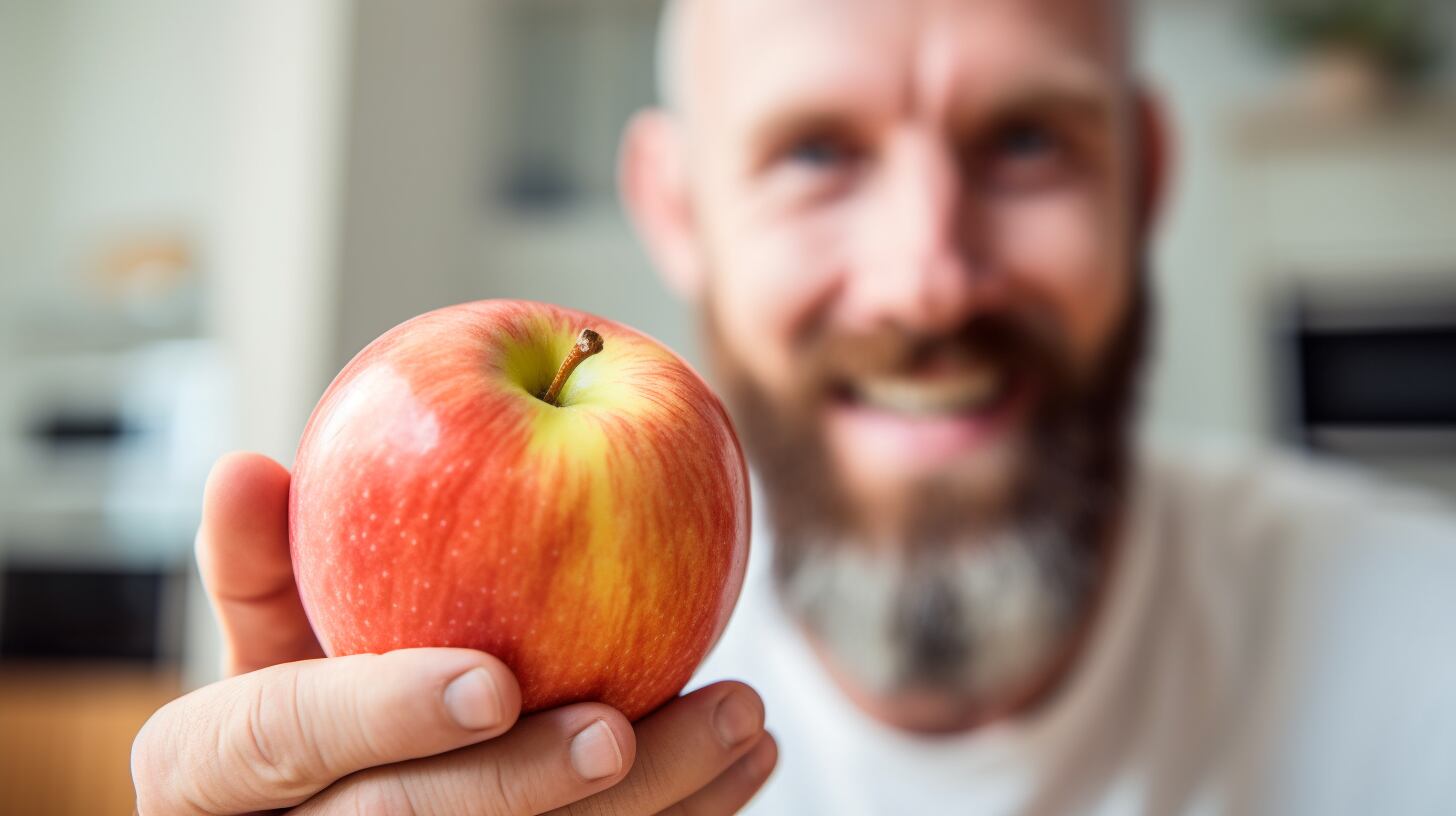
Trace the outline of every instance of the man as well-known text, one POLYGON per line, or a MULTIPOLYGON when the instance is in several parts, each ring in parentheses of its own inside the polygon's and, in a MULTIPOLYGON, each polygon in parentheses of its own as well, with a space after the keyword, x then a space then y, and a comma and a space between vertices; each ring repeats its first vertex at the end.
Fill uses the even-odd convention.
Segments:
POLYGON ((773 813, 1441 813, 1456 799, 1456 664, 1448 640, 1456 618, 1456 526, 1440 507, 1286 461, 1166 459, 1135 453, 1129 439, 1147 320, 1146 231, 1163 176, 1160 122, 1128 80, 1124 21, 1114 0, 680 0, 666 27, 664 108, 634 120, 623 148, 623 195, 664 278, 702 313, 717 381, 731 404, 753 461, 762 517, 745 597, 701 677, 749 680, 701 687, 632 727, 606 706, 583 704, 518 719, 519 691, 507 669, 488 655, 444 648, 325 660, 320 651, 303 617, 287 559, 285 470, 256 456, 225 459, 209 484, 198 555, 226 635, 232 678, 165 707, 140 734, 133 759, 142 813, 235 813, 297 806, 299 813, 727 813, 742 807, 780 766, 752 807, 773 813))

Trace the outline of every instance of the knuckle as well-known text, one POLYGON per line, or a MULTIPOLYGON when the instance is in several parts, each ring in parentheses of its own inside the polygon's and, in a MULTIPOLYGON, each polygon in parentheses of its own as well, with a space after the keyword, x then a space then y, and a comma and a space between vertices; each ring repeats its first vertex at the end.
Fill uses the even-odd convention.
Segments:
POLYGON ((654 765, 640 756, 632 771, 633 778, 620 787, 612 788, 564 807, 558 812, 572 816, 637 816, 642 814, 659 812, 662 807, 659 803, 670 796, 671 786, 661 765, 654 765))
POLYGON ((629 810, 626 806, 614 799, 599 794, 586 799, 569 805, 556 812, 562 816, 627 816, 631 814, 638 816, 646 811, 641 809, 629 810))
POLYGON ((342 807, 325 808, 328 813, 339 812, 356 816, 432 816, 437 813, 455 816, 514 816, 536 812, 507 805, 500 795, 503 788, 495 786, 488 778, 471 778, 431 763, 411 763, 405 765, 379 768, 351 776, 342 784, 330 789, 330 794, 342 807))
POLYGON ((347 786, 347 799, 341 812, 353 816, 420 816, 421 811, 417 808, 408 788, 396 774, 377 773, 361 777, 358 783, 347 786))
POLYGON ((240 768, 262 793, 287 799, 309 793, 309 784, 323 764, 316 747, 309 737, 300 706, 300 680, 297 672, 285 672, 282 676, 254 684, 252 691, 240 703, 242 711, 230 719, 231 727, 219 744, 224 767, 240 768))
POLYGON ((663 762, 650 756, 639 757, 637 764, 640 769, 640 798, 647 800, 659 800, 675 787, 668 771, 663 762))
POLYGON ((488 762, 481 766, 481 785, 492 793, 487 799, 486 813, 490 816, 526 816, 535 812, 526 789, 520 784, 521 780, 517 778, 507 779, 507 775, 500 762, 488 762))

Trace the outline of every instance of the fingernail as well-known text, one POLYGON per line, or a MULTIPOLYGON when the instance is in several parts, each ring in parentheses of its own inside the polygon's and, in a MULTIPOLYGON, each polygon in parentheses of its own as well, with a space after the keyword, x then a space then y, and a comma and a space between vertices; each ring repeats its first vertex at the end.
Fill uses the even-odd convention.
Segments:
POLYGON ((714 726, 724 743, 730 747, 737 745, 755 734, 759 731, 759 718, 756 708, 742 692, 727 695, 718 705, 713 718, 714 726))
POLYGON ((572 739, 570 747, 570 761, 577 773, 586 780, 591 781, 613 776, 622 770, 622 758, 613 731, 604 721, 598 720, 580 732, 572 739))
POLYGON ((502 707, 498 691, 490 672, 481 666, 468 671, 451 681, 444 693, 444 704, 451 717, 461 728, 474 731, 488 728, 498 725, 502 718, 502 707))

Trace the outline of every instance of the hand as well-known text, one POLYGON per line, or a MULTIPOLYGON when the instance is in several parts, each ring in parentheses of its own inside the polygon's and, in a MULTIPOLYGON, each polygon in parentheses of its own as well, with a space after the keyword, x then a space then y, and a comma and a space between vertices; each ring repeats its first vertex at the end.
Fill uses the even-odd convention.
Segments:
POLYGON ((140 816, 247 813, 288 808, 299 814, 532 814, 556 811, 604 814, 714 814, 735 812, 761 787, 777 760, 776 744, 763 729, 763 705, 751 688, 737 683, 717 683, 674 701, 633 726, 615 709, 596 703, 576 704, 519 718, 520 690, 508 667, 487 654, 463 649, 410 649, 379 655, 325 658, 303 612, 289 560, 287 525, 288 472, 260 455, 233 455, 220 461, 209 480, 197 545, 202 578, 221 622, 227 679, 184 696, 161 709, 145 724, 133 747, 132 766, 140 816))

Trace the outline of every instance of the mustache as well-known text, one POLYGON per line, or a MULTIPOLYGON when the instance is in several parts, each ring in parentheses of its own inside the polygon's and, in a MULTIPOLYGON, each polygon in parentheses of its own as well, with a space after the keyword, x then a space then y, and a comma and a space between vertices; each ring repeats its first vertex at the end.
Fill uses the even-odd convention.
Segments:
POLYGON ((912 374, 935 367, 951 368, 981 364, 997 365, 1013 371, 1032 371, 1050 386, 1069 386, 1075 383, 1073 359, 1067 339, 1055 321, 1026 313, 1007 313, 977 315, 947 332, 929 333, 888 325, 865 331, 826 330, 806 341, 804 351, 805 369, 816 373, 819 389, 829 389, 863 378, 912 374))

